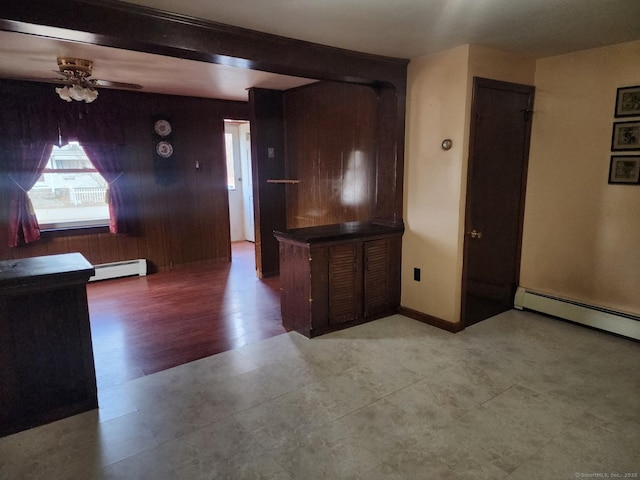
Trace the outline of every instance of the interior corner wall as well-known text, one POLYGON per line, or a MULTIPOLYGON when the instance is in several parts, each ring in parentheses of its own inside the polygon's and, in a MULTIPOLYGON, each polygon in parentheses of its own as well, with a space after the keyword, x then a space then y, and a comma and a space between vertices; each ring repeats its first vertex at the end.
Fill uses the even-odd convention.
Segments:
POLYGON ((405 233, 403 237, 401 306, 451 322, 456 322, 459 316, 460 250, 460 216, 463 191, 463 172, 466 161, 467 141, 466 130, 469 46, 462 46, 450 50, 410 60, 408 72, 404 205, 405 233), (441 143, 444 138, 452 139, 453 146, 449 151, 442 150, 441 143), (413 279, 414 268, 421 268, 421 279, 419 283, 413 279))
POLYGON ((283 95, 284 103, 286 154, 286 178, 299 180, 299 184, 278 186, 286 192, 286 228, 299 228, 348 222, 369 220, 373 216, 376 193, 376 135, 378 123, 378 99, 375 90, 370 86, 333 82, 318 82, 309 85, 285 91, 283 95))
POLYGON ((403 241, 402 280, 402 306, 452 323, 460 322, 465 204, 473 76, 533 85, 536 65, 533 59, 473 45, 467 45, 431 55, 410 60, 408 71, 408 79, 404 206, 405 230, 403 241), (451 138, 454 146, 446 152, 440 148, 444 138, 451 138), (421 268, 421 282, 413 280, 413 268, 421 268))
POLYGON ((508 82, 530 85, 534 85, 536 68, 536 61, 532 58, 492 49, 476 45, 470 45, 469 64, 469 73, 471 77, 479 77, 508 82))
POLYGON ((256 269, 260 278, 279 275, 279 245, 273 234, 274 230, 286 229, 286 201, 284 185, 271 183, 268 180, 285 179, 285 155, 283 93, 277 90, 253 88, 248 91, 251 114, 251 146, 252 168, 254 179, 255 229, 256 269))
MULTIPOLYGON (((615 92, 618 87, 640 85, 640 41, 637 41, 538 60, 536 70, 536 92, 526 201, 521 273, 521 285, 533 290, 640 316, 640 221, 640 185, 609 185, 608 178, 611 154, 611 141, 613 121, 640 120, 640 116, 614 119, 615 92)), ((639 151, 626 153, 639 155, 639 151)))

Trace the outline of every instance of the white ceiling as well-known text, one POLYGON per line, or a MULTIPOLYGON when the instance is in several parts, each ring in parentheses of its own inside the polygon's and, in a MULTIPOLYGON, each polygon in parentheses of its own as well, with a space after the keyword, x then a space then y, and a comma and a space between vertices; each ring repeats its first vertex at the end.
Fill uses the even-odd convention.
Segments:
POLYGON ((100 46, 55 40, 30 35, 0 31, 0 78, 36 79, 50 79, 61 78, 53 72, 58 70, 56 57, 69 57, 93 60, 93 78, 119 82, 136 83, 143 86, 143 92, 246 101, 248 97, 246 89, 253 87, 283 90, 313 82, 312 80, 232 67, 100 46))
MULTIPOLYGON (((403 58, 412 58, 470 43, 536 58, 540 58, 640 39, 640 0, 242 0, 222 1, 200 0, 131 0, 128 2, 255 30, 357 51, 403 58)), ((0 78, 53 78, 57 56, 71 56, 94 60, 94 78, 143 84, 143 91, 226 99, 247 100, 246 87, 286 89, 307 83, 311 80, 110 48, 52 40, 15 33, 0 32, 0 78)))
POLYGON ((640 38, 640 0, 241 0, 223 1, 199 0, 127 0, 132 3, 283 36, 369 53, 406 58, 412 58, 470 43, 538 58, 633 40, 640 38))

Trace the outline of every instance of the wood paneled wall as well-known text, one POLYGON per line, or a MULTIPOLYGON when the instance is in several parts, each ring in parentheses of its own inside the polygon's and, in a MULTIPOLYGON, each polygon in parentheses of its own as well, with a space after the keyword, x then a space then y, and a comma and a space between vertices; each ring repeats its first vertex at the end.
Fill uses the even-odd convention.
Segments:
MULTIPOLYGON (((98 102, 110 103, 116 109, 121 109, 126 122, 125 137, 129 160, 124 174, 135 193, 139 230, 138 235, 126 237, 109 234, 97 234, 49 237, 24 247, 7 248, 7 193, 0 190, 0 260, 80 251, 92 264, 98 264, 144 257, 150 262, 153 270, 164 270, 186 266, 230 261, 230 247, 226 169, 223 134, 225 118, 250 119, 247 103, 116 91, 102 90, 98 102), (160 114, 168 115, 172 120, 177 180, 172 185, 164 186, 156 183, 153 168, 153 142, 151 132, 151 117, 160 114), (194 167, 197 160, 200 166, 198 170, 194 167)), ((0 97, 11 94, 11 82, 1 82, 0 97)), ((48 95, 54 95, 53 86, 47 85, 48 95)), ((42 86, 34 83, 34 91, 42 86)))
MULTIPOLYGON (((375 197, 369 206, 372 220, 402 226, 402 200, 404 130, 407 60, 359 53, 209 22, 204 20, 133 5, 111 5, 107 2, 93 3, 80 0, 67 0, 67 10, 73 10, 75 15, 60 14, 59 2, 52 0, 28 0, 20 2, 0 2, 0 27, 6 31, 53 36, 51 27, 55 27, 55 38, 96 44, 225 65, 234 65, 238 62, 245 67, 270 72, 344 83, 363 88, 374 87, 377 97, 377 115, 368 118, 376 118, 378 141, 375 154, 376 163, 374 177, 375 197)), ((365 215, 361 209, 355 209, 350 207, 338 212, 332 209, 324 220, 319 220, 310 211, 298 216, 306 218, 305 222, 334 222, 365 215)), ((173 244, 157 239, 155 246, 165 248, 165 257, 170 258, 173 244)), ((276 250, 261 253, 262 260, 277 261, 278 254, 276 250)), ((300 211, 310 210, 303 206, 297 206, 300 211)), ((305 134, 312 134, 313 129, 305 129, 305 134)), ((158 195, 158 201, 164 200, 167 196, 158 195)), ((321 191, 321 181, 314 185, 321 191)), ((270 234, 263 228, 262 237, 270 234)), ((0 258, 6 252, 0 251, 0 258)))
POLYGON ((377 152, 376 135, 378 123, 378 100, 376 91, 368 86, 343 83, 322 82, 286 91, 284 95, 285 114, 286 162, 286 178, 300 180, 299 184, 283 185, 279 188, 286 188, 287 210, 287 228, 294 228, 369 220, 373 217, 376 199, 376 167, 377 152))

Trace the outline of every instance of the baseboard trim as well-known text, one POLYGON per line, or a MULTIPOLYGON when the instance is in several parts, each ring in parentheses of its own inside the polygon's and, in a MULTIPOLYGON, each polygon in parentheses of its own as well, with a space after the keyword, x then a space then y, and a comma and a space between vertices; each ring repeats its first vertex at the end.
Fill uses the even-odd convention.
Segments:
POLYGON ((515 298, 515 309, 526 309, 587 326, 599 330, 605 331, 636 340, 640 340, 640 316, 604 308, 596 305, 584 303, 569 299, 530 290, 523 287, 518 287, 515 298))
POLYGON ((464 328, 461 322, 452 323, 436 317, 402 306, 398 307, 398 313, 405 316, 413 319, 447 331, 452 333, 456 333, 464 329, 464 328))

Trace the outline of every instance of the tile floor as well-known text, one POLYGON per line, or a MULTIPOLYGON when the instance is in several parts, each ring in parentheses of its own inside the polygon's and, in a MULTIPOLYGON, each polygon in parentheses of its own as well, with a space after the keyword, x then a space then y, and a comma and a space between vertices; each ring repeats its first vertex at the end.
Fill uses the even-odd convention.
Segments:
POLYGON ((432 479, 556 479, 626 477, 640 474, 640 344, 528 312, 509 311, 454 335, 398 315, 311 340, 291 332, 99 391, 101 409, 0 439, 0 479, 189 479, 365 479, 369 480, 432 479))

